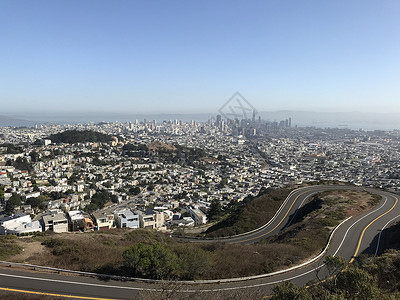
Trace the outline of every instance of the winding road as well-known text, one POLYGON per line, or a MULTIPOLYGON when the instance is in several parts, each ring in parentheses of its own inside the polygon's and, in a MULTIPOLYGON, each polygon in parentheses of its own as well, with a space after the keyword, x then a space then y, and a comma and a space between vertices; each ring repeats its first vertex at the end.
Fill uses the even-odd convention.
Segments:
POLYGON ((140 291, 156 292, 165 289, 172 289, 179 293, 205 293, 249 289, 262 289, 267 295, 274 285, 289 280, 297 285, 302 286, 314 281, 318 278, 326 278, 328 274, 323 262, 325 255, 339 255, 351 262, 361 253, 378 254, 382 251, 381 231, 391 223, 400 219, 398 196, 381 190, 350 186, 329 185, 298 188, 290 193, 275 215, 267 224, 256 230, 240 235, 222 239, 224 242, 248 244, 276 234, 290 223, 290 216, 295 215, 298 209, 305 204, 310 197, 320 192, 334 190, 353 190, 366 191, 383 196, 381 202, 372 209, 341 223, 335 230, 330 239, 329 244, 322 254, 311 261, 300 266, 279 272, 245 278, 173 283, 154 283, 144 280, 105 280, 97 277, 69 275, 63 273, 45 272, 11 267, 4 263, 0 265, 0 291, 23 291, 43 295, 50 295, 78 299, 135 299, 140 291))

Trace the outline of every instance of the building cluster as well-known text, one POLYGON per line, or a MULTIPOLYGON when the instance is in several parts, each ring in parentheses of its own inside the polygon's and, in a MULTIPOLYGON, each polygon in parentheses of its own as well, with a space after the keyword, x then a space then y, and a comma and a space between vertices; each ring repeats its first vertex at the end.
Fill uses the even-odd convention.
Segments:
POLYGON ((0 166, 1 208, 6 209, 7 201, 17 194, 22 201, 15 206, 14 215, 0 217, 1 232, 16 233, 51 230, 56 232, 101 230, 115 228, 150 228, 163 230, 179 226, 201 225, 207 222, 207 211, 212 201, 219 201, 223 206, 233 201, 242 201, 247 195, 256 196, 263 187, 277 188, 300 183, 324 180, 346 182, 358 185, 385 188, 395 192, 399 190, 400 140, 400 131, 358 131, 343 129, 293 128, 290 118, 280 123, 244 120, 223 120, 219 117, 208 122, 156 121, 67 125, 43 125, 36 128, 0 127, 0 166), (92 130, 114 136, 111 142, 95 143, 54 144, 45 137, 71 129, 92 130), (21 151, 8 151, 7 143, 17 144, 21 151), (15 164, 19 160, 23 160, 25 164, 15 164), (44 142, 40 145, 36 144, 37 139, 44 142), (23 168, 28 163, 30 170, 23 168))
POLYGON ((67 232, 85 232, 97 230, 106 230, 114 228, 127 228, 136 229, 140 228, 165 230, 164 219, 164 213, 155 211, 151 209, 147 209, 143 211, 124 208, 115 210, 112 214, 106 211, 99 211, 90 214, 86 212, 78 210, 73 210, 66 213, 59 209, 54 209, 48 210, 38 216, 37 220, 32 220, 30 215, 23 213, 16 213, 10 216, 6 216, 0 217, 0 234, 15 234, 17 235, 30 234, 35 232, 50 231, 58 233, 67 232))

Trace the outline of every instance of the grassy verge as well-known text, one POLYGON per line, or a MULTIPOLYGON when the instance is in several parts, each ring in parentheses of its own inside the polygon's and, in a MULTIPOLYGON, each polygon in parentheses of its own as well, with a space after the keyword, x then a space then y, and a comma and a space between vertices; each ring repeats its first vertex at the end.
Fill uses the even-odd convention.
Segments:
POLYGON ((12 256, 21 253, 22 249, 21 247, 16 244, 17 237, 12 235, 8 235, 6 236, 0 236, 0 260, 6 260, 12 256))
MULTIPOLYGON (((28 248, 30 243, 42 243, 41 252, 25 258, 24 262, 41 265, 92 272, 131 276, 138 276, 187 280, 202 279, 215 279, 247 276, 265 273, 288 266, 294 261, 294 257, 303 257, 301 251, 290 245, 273 244, 235 245, 220 243, 181 243, 160 233, 143 230, 114 230, 106 233, 98 232, 79 234, 64 234, 38 237, 24 240, 24 247, 28 248), (146 245, 142 252, 141 261, 149 260, 151 264, 168 256, 168 262, 174 262, 168 272, 162 273, 152 272, 150 264, 149 269, 135 268, 128 264, 124 256, 125 251, 138 245, 146 245), (147 255, 154 247, 163 248, 161 254, 147 255)), ((163 267, 164 263, 158 269, 163 267)))

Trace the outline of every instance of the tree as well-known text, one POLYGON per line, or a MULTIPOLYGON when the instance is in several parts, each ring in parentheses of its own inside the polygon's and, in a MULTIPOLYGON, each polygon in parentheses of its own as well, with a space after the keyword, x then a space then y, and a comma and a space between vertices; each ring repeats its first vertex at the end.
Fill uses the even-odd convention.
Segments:
MULTIPOLYGON (((378 286, 386 290, 397 290, 400 286, 400 252, 397 250, 391 249, 379 256, 374 258, 370 257, 361 256, 361 261, 363 268, 376 277, 378 281, 378 286)), ((397 232, 400 224, 398 224, 389 229, 397 232)))
POLYGON ((94 203, 91 203, 89 204, 84 207, 84 211, 89 212, 87 213, 91 213, 99 209, 98 205, 94 203))
POLYGON ((110 181, 107 181, 103 183, 103 186, 106 188, 111 188, 112 185, 110 181))
POLYGON ((219 201, 217 200, 213 200, 210 205, 210 208, 208 212, 207 216, 210 221, 217 219, 223 214, 222 207, 219 201))
POLYGON ((18 154, 23 152, 22 148, 16 145, 9 143, 3 143, 5 144, 1 144, 0 147, 5 147, 7 148, 6 153, 9 154, 18 154))
POLYGON ((124 264, 132 275, 144 276, 156 279, 166 279, 172 276, 174 272, 178 269, 178 260, 176 255, 169 249, 158 243, 151 245, 140 243, 130 248, 123 253, 124 264))
POLYGON ((0 201, 4 201, 4 195, 5 193, 4 188, 6 188, 2 185, 0 185, 0 201))
POLYGON ((336 287, 344 292, 345 299, 378 299, 379 291, 376 280, 373 276, 366 271, 356 267, 350 266, 342 272, 337 275, 337 280, 336 287))
POLYGON ((26 204, 31 205, 31 207, 36 208, 40 206, 41 204, 41 203, 40 199, 39 199, 35 197, 31 197, 26 200, 26 204))
POLYGON ((224 177, 220 182, 217 187, 221 189, 226 186, 228 181, 227 178, 224 177))
MULTIPOLYGON (((106 191, 99 191, 95 194, 94 194, 91 200, 91 203, 96 205, 98 207, 95 209, 99 208, 103 208, 107 202, 111 201, 113 200, 112 195, 112 194, 106 191)), ((115 202, 115 197, 114 200, 115 202)), ((118 198, 117 201, 118 203, 118 198)))
POLYGON ((26 158, 19 157, 14 161, 13 165, 16 169, 23 170, 31 171, 33 169, 31 164, 28 162, 26 158))
POLYGON ((147 185, 147 190, 149 191, 153 191, 154 189, 154 184, 153 183, 149 183, 148 187, 147 185))
POLYGON ((332 256, 330 255, 325 258, 324 262, 327 268, 329 273, 329 277, 331 277, 335 275, 340 272, 346 267, 347 263, 345 259, 339 256, 332 256))
POLYGON ((51 184, 52 186, 56 186, 59 184, 54 180, 56 179, 52 178, 48 180, 49 184, 51 184))
POLYGON ((44 202, 48 201, 51 199, 47 196, 43 195, 40 195, 37 197, 28 198, 26 201, 26 204, 28 204, 32 206, 34 208, 44 209, 45 207, 45 206, 44 202))
POLYGON ((52 142, 57 143, 70 143, 70 144, 82 142, 108 142, 112 140, 112 137, 109 135, 94 131, 88 130, 78 131, 80 130, 68 130, 60 133, 54 134, 53 134, 46 138, 46 139, 50 139, 52 142))
POLYGON ((114 203, 118 203, 118 196, 116 195, 111 195, 111 201, 114 203))
POLYGON ((31 151, 33 152, 30 152, 29 156, 31 157, 31 161, 34 162, 38 162, 40 158, 39 154, 35 151, 31 151))
POLYGON ((13 193, 11 197, 7 200, 5 208, 5 211, 10 214, 14 211, 15 207, 17 207, 21 205, 21 198, 19 194, 13 193))
POLYGON ((301 300, 311 300, 312 296, 303 288, 299 288, 295 286, 292 282, 286 281, 281 284, 278 285, 273 288, 273 296, 270 298, 273 300, 294 300, 292 299, 301 300))
POLYGON ((69 185, 71 185, 75 184, 75 182, 79 179, 80 179, 79 173, 75 171, 75 172, 72 173, 70 177, 69 177, 67 181, 69 185))

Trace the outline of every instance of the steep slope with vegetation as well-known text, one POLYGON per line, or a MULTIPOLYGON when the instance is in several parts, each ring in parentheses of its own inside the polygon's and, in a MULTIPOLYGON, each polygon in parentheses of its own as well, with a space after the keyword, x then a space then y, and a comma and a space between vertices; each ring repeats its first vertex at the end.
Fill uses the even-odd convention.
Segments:
POLYGON ((77 130, 69 130, 59 133, 53 134, 45 139, 50 139, 54 143, 68 143, 72 144, 74 143, 97 142, 108 142, 112 140, 112 136, 98 132, 90 130, 85 130, 81 131, 77 130))
POLYGON ((357 300, 364 299, 369 300, 380 299, 400 299, 400 252, 396 250, 390 250, 379 257, 361 257, 356 264, 347 264, 343 258, 337 257, 327 257, 325 264, 327 265, 331 278, 325 281, 323 280, 317 281, 308 288, 304 287, 297 287, 290 282, 286 282, 274 288, 274 294, 270 299, 277 300, 293 299, 304 300, 315 300, 324 299, 328 300, 347 299, 357 300))
POLYGON ((248 196, 241 202, 232 202, 230 207, 225 208, 228 212, 228 216, 216 224, 209 228, 206 232, 206 236, 210 237, 229 236, 251 231, 263 225, 269 221, 286 198, 290 194, 290 189, 267 189, 261 191, 257 197, 248 196))

